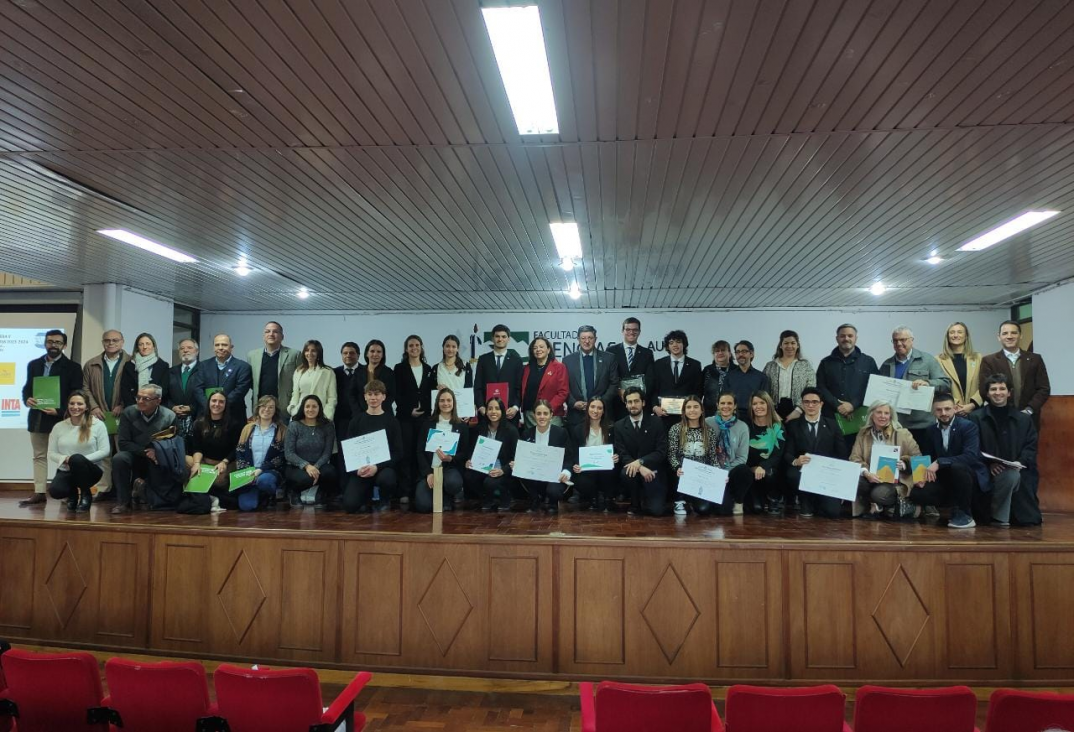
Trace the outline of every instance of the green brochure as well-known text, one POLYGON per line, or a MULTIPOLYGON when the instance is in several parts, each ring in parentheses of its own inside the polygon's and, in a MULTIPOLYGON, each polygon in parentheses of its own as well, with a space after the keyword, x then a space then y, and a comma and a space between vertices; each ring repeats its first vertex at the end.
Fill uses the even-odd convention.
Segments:
POLYGON ((216 386, 212 387, 206 387, 204 390, 205 397, 208 399, 215 393, 224 391, 222 387, 216 386))
POLYGON ((208 493, 217 476, 217 474, 215 466, 201 466, 199 474, 191 478, 188 482, 185 488, 186 492, 195 493, 208 493))
POLYGON ((109 411, 105 411, 103 419, 108 435, 114 435, 118 433, 119 419, 109 411))
POLYGON ((255 480, 255 474, 256 468, 252 467, 246 468, 234 471, 229 476, 229 491, 234 491, 240 488, 247 486, 255 480))
POLYGON ((35 409, 61 409, 60 400, 60 376, 40 376, 33 379, 33 397, 37 403, 35 409))
POLYGON ((843 435, 850 435, 855 434, 861 430, 865 423, 865 419, 868 411, 868 407, 862 406, 855 410, 849 419, 836 412, 836 419, 843 435))

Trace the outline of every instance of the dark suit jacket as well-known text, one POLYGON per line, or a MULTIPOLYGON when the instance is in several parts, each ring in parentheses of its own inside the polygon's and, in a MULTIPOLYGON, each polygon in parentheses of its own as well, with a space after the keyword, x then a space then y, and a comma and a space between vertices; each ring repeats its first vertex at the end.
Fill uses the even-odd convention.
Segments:
POLYGON ((703 368, 698 360, 685 356, 678 380, 675 380, 670 356, 665 356, 655 361, 650 370, 647 381, 648 386, 646 404, 649 410, 658 405, 658 397, 670 397, 677 398, 695 395, 701 397, 703 386, 703 368))
MULTIPOLYGON (((124 407, 135 405, 138 388, 137 370, 133 358, 124 364, 120 377, 121 398, 124 407)), ((159 358, 150 369, 150 383, 160 386, 162 390, 162 404, 166 405, 169 400, 170 368, 167 362, 159 358)))
POLYGON ((848 450, 845 440, 835 418, 821 415, 817 429, 817 438, 815 442, 811 439, 808 425, 805 416, 783 423, 786 442, 782 453, 784 462, 789 466, 797 458, 807 453, 844 460, 848 459, 848 450))
POLYGON ((644 466, 652 470, 660 470, 665 468, 667 449, 666 431, 661 419, 651 414, 644 414, 640 430, 635 430, 628 415, 614 424, 615 451, 620 457, 619 465, 623 466, 640 458, 644 466))
MULTIPOLYGON (((364 395, 364 389, 368 379, 368 366, 361 363, 352 378, 349 397, 352 416, 365 411, 367 407, 364 395)), ((375 377, 384 383, 387 392, 383 407, 385 412, 392 413, 392 406, 395 402, 397 388, 393 369, 382 363, 375 371, 375 377)))
MULTIPOLYGON (((70 393, 83 388, 83 371, 81 367, 62 353, 50 370, 50 376, 58 376, 60 380, 60 402, 56 416, 48 415, 38 409, 30 409, 27 416, 29 432, 50 433, 55 424, 63 420, 70 393)), ((30 361, 27 366, 27 378, 22 391, 23 404, 33 396, 33 378, 44 375, 44 367, 47 356, 42 356, 30 361)))
MULTIPOLYGON (((599 396, 604 400, 606 410, 614 405, 613 399, 617 399, 618 377, 616 373, 615 358, 610 354, 595 348, 593 352, 594 364, 594 385, 593 392, 588 398, 599 396)), ((570 425, 584 421, 585 412, 574 409, 574 402, 579 401, 586 401, 583 391, 584 376, 582 372, 582 352, 578 350, 564 357, 563 362, 568 372, 568 383, 567 418, 570 425)))
POLYGON ((252 372, 249 364, 233 356, 222 372, 217 366, 216 357, 201 361, 188 382, 197 381, 193 387, 200 414, 207 413, 207 399, 205 389, 213 387, 222 387, 227 399, 229 413, 233 420, 245 420, 247 416, 246 405, 246 397, 252 386, 252 372))
POLYGON ((497 373, 495 355, 492 351, 479 356, 474 376, 474 393, 476 406, 480 408, 485 404, 485 389, 486 385, 499 382, 507 382, 509 390, 509 397, 507 401, 507 408, 514 407, 521 409, 521 392, 523 365, 521 357, 511 349, 507 349, 501 369, 497 373))
POLYGON ((944 451, 942 433, 935 422, 926 429, 930 444, 920 446, 922 453, 929 455, 942 467, 948 467, 954 463, 961 463, 971 469, 976 477, 979 486, 988 486, 988 471, 981 457, 980 430, 975 422, 967 418, 956 416, 952 422, 948 442, 948 448, 944 451))
MULTIPOLYGON (((563 447, 564 451, 563 463, 561 469, 569 471, 576 461, 577 449, 565 428, 550 424, 548 445, 552 447, 563 447)), ((536 443, 536 425, 526 429, 519 440, 531 443, 536 443)))
MULTIPOLYGON (((514 460, 517 444, 520 438, 518 429, 503 418, 500 422, 494 439, 500 442, 499 459, 501 464, 501 468, 506 476, 511 476, 510 462, 514 460)), ((486 422, 482 422, 475 433, 475 438, 488 435, 488 426, 486 422)), ((471 445, 467 459, 474 450, 471 445)))
POLYGON ((618 381, 631 376, 646 376, 655 359, 653 353, 649 348, 639 345, 635 349, 635 355, 632 368, 627 368, 626 347, 624 343, 617 343, 607 348, 607 353, 613 357, 615 366, 615 374, 618 381))
MULTIPOLYGON (((191 406, 190 416, 195 420, 199 413, 199 406, 195 393, 196 379, 195 375, 201 364, 196 361, 188 378, 186 388, 183 388, 181 374, 184 364, 180 363, 170 368, 168 373, 167 398, 165 405, 171 408, 178 405, 191 406)), ((284 407, 279 410, 283 412, 284 407)))
MULTIPOLYGON (((1022 387, 1018 394, 1017 409, 1022 410, 1028 407, 1032 409, 1032 417, 1035 427, 1039 429, 1041 411, 1050 394, 1050 381, 1043 359, 1037 354, 1022 350, 1019 359, 1019 367, 1022 377, 1022 387)), ((979 373, 979 386, 981 398, 987 402, 986 379, 993 374, 1000 373, 1013 381, 1013 377, 1009 361, 1002 350, 982 357, 979 373)))
POLYGON ((399 421, 420 421, 427 420, 431 413, 431 391, 436 389, 435 368, 423 364, 423 375, 420 383, 415 382, 414 374, 408 362, 399 362, 394 368, 396 416, 399 421), (412 417, 412 411, 415 407, 421 409, 424 414, 418 418, 412 417))
POLYGON ((341 365, 333 369, 336 375, 337 397, 337 404, 335 414, 335 421, 337 428, 337 438, 341 438, 340 426, 347 427, 353 415, 351 400, 351 389, 360 365, 354 366, 354 372, 350 377, 346 373, 346 367, 341 365))

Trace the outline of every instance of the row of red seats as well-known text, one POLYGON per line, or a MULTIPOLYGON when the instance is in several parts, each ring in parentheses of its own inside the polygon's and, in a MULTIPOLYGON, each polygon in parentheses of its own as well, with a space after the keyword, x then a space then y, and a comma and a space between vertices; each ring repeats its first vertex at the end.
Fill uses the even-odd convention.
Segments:
POLYGON ((358 732, 365 727, 365 717, 354 709, 356 697, 372 676, 366 672, 359 673, 325 711, 323 706, 319 678, 311 668, 293 668, 276 670, 220 665, 214 675, 217 703, 211 704, 206 674, 202 664, 191 662, 142 663, 113 657, 104 666, 110 695, 104 698, 97 660, 89 653, 75 652, 49 654, 10 649, 0 656, 0 732, 175 732, 212 732, 219 729, 234 732, 332 732, 345 723, 347 732, 358 732))
MULTIPOLYGON (((606 681, 599 684, 581 683, 582 732, 768 732, 979 732, 975 726, 977 699, 972 690, 964 686, 918 690, 863 685, 856 693, 853 728, 845 722, 845 695, 834 684, 800 688, 774 688, 743 685, 730 686, 726 697, 724 721, 718 714, 709 687, 701 683, 669 687, 642 686, 606 681)), ((1074 695, 1001 689, 994 692, 990 699, 985 732, 1074 732, 1074 695)))

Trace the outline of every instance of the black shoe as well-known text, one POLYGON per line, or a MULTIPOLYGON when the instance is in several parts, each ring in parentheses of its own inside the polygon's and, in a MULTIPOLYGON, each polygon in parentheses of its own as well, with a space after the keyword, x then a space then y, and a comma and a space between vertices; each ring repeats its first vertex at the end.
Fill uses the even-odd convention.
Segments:
POLYGON ((781 499, 771 499, 767 510, 770 515, 779 516, 783 515, 784 511, 784 501, 781 499))
POLYGON ((98 503, 105 502, 114 502, 116 499, 115 491, 113 490, 102 492, 98 492, 94 500, 98 503))
POLYGON ((481 509, 482 512, 492 512, 496 510, 496 505, 492 502, 487 502, 482 504, 481 509))
POLYGON ((82 495, 75 510, 79 513, 89 512, 91 506, 94 498, 90 492, 86 491, 82 495))
POLYGON ((559 513, 558 504, 551 504, 545 507, 546 512, 551 515, 556 515, 559 513))
POLYGON ((511 512, 512 508, 510 504, 504 504, 497 506, 495 510, 500 513, 506 513, 511 512))
POLYGON ((293 507, 301 507, 301 498, 300 494, 296 491, 291 493, 289 497, 289 505, 293 507))
POLYGON ((35 493, 30 498, 19 501, 19 507, 29 507, 41 505, 42 507, 47 501, 47 496, 43 493, 35 493))
POLYGON ((75 512, 77 508, 79 499, 77 494, 71 494, 66 500, 66 507, 69 512, 75 512))

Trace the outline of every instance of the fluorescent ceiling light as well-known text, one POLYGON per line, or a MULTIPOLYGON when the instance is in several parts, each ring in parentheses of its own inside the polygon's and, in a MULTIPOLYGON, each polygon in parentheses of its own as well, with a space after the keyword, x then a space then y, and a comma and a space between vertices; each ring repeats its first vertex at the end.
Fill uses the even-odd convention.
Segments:
POLYGON ((571 286, 567 293, 572 299, 578 300, 581 296, 581 292, 579 286, 575 281, 571 286))
POLYGON ((244 259, 240 259, 239 263, 231 269, 234 273, 242 277, 249 275, 253 270, 249 267, 248 262, 244 259))
POLYGON ((125 230, 117 229, 98 230, 98 233, 129 244, 139 248, 180 263, 191 263, 198 262, 195 258, 173 249, 135 234, 125 230))
POLYGON ((885 285, 879 281, 872 285, 869 289, 870 293, 875 296, 879 296, 883 294, 887 289, 885 285))
POLYGON ((558 254, 561 260, 580 258, 582 254, 580 236, 577 223, 551 223, 550 227, 558 254))
POLYGON ((310 294, 308 288, 302 286, 295 295, 300 299, 305 299, 309 298, 310 294))
POLYGON ((485 23, 518 130, 520 135, 557 134, 559 130, 539 11, 536 4, 522 7, 491 7, 482 9, 485 23))
POLYGON ((575 266, 575 261, 571 258, 567 257, 562 259, 559 265, 563 271, 569 271, 573 270, 575 266))
POLYGON ((960 246, 957 251, 979 251, 992 246, 1048 219, 1060 213, 1059 211, 1029 211, 1004 224, 1003 224, 960 246))
POLYGON ((933 255, 923 260, 927 263, 933 265, 937 265, 945 260, 937 255, 933 255))

